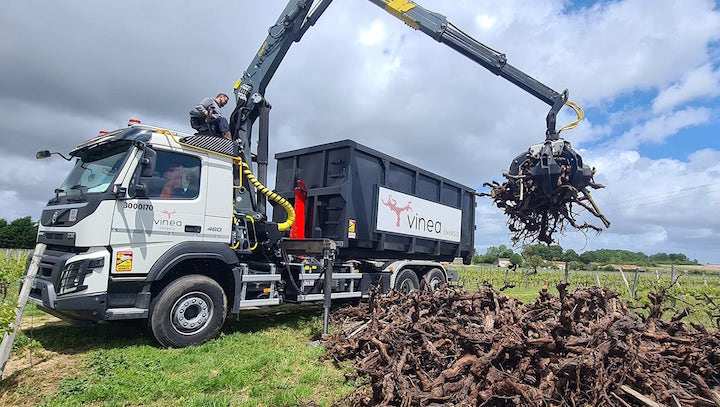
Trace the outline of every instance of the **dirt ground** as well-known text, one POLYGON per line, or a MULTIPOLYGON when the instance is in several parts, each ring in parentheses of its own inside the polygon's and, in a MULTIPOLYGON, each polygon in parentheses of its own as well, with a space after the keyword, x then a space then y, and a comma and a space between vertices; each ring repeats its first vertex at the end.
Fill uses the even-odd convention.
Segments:
POLYGON ((714 273, 720 273, 720 265, 716 265, 709 264, 705 265, 702 265, 676 266, 676 269, 685 270, 695 270, 714 273))
MULTIPOLYGON (((64 378, 72 374, 82 365, 77 362, 83 356, 75 352, 62 354, 44 349, 34 349, 32 346, 24 349, 19 356, 16 352, 12 353, 5 367, 0 384, 0 406, 34 406, 42 401, 42 396, 50 393, 56 389, 64 378)), ((21 329, 25 330, 46 325, 67 324, 57 318, 46 314, 24 316, 21 322, 21 329)))

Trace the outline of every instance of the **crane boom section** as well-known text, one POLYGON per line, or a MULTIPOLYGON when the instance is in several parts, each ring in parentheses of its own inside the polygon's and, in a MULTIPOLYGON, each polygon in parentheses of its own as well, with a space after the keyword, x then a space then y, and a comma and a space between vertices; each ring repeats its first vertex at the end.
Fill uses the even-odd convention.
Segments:
POLYGON ((369 0, 389 13, 404 22, 409 26, 424 33, 437 41, 446 45, 492 72, 504 78, 551 106, 564 96, 531 77, 508 63, 505 55, 481 43, 462 31, 447 20, 444 15, 430 11, 409 0, 369 0))

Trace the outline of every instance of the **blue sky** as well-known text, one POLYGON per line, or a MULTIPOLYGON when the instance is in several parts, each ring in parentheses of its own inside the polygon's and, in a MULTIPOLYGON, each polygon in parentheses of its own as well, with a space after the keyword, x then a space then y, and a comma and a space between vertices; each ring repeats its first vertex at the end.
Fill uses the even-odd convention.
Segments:
MULTIPOLYGON (((713 98, 706 98, 697 104, 688 104, 688 106, 704 106, 712 109, 712 113, 706 122, 691 125, 683 128, 660 142, 651 142, 639 144, 636 150, 643 156, 653 159, 670 158, 687 161, 690 154, 700 149, 709 148, 720 151, 720 100, 717 96, 713 98)), ((614 100, 611 106, 605 107, 591 107, 585 109, 586 116, 594 121, 613 123, 613 131, 600 139, 587 141, 583 146, 590 147, 595 147, 614 139, 615 136, 631 129, 634 123, 630 123, 618 121, 613 122, 612 115, 618 112, 636 111, 652 105, 653 100, 657 95, 657 91, 637 91, 630 95, 620 97, 614 100)))

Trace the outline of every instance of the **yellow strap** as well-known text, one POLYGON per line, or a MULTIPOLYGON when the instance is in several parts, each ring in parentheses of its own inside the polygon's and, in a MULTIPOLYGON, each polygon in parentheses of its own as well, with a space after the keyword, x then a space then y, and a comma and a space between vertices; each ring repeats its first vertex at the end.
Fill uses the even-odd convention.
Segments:
POLYGON ((577 120, 566 125, 561 128, 558 132, 558 134, 565 130, 575 129, 584 118, 584 111, 581 106, 576 103, 569 100, 564 104, 570 107, 574 110, 578 118, 577 120))

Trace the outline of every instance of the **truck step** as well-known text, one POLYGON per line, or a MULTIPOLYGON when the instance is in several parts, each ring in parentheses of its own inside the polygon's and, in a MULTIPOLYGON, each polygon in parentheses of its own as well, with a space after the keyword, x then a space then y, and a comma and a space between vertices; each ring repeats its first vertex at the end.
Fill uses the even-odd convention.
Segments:
MULTIPOLYGON (((362 293, 358 291, 353 292, 344 292, 332 293, 331 296, 332 299, 334 299, 361 298, 362 293)), ((297 295, 297 302, 310 301, 320 301, 324 299, 324 293, 317 294, 313 294, 297 295)))
POLYGON ((134 319, 147 318, 148 314, 148 309, 140 308, 130 307, 128 308, 112 308, 106 310, 105 315, 107 320, 115 320, 134 319))
POLYGON ((250 282, 264 282, 281 281, 281 275, 277 274, 254 274, 250 275, 246 274, 241 276, 241 281, 245 283, 250 282))
POLYGON ((280 305, 280 298, 272 298, 270 299, 264 299, 242 300, 239 301, 239 307, 241 308, 254 307, 272 305, 280 305))

